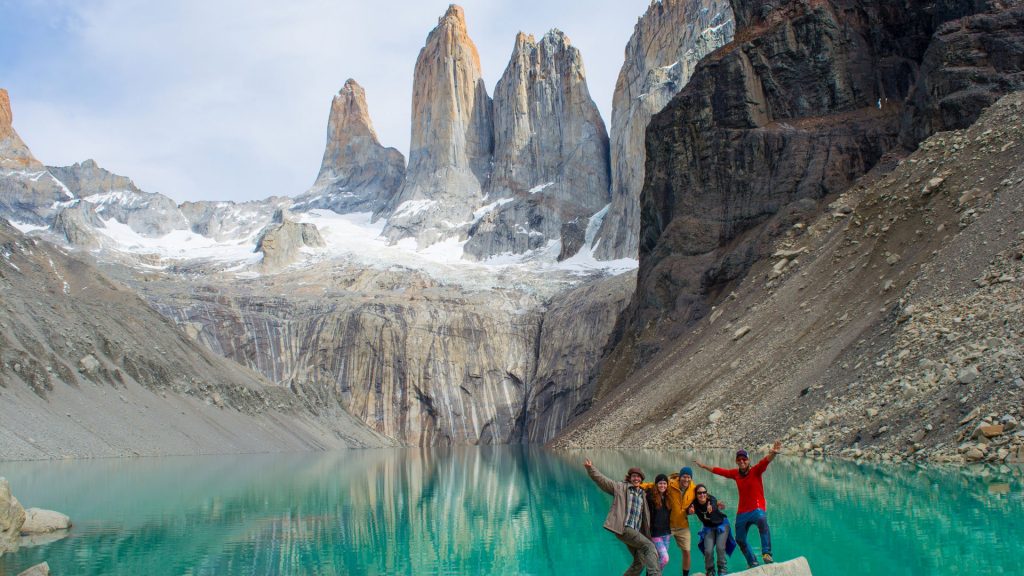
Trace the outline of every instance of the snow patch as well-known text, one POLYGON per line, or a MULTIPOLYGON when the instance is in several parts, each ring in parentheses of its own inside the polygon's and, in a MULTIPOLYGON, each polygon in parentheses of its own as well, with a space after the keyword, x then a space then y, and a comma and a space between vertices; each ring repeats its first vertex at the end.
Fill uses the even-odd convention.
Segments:
POLYGON ((436 200, 409 200, 399 205, 392 216, 395 217, 409 217, 414 216, 432 207, 438 203, 436 200))
POLYGON ((14 227, 20 231, 24 234, 37 230, 47 229, 47 226, 43 225, 38 225, 12 220, 7 221, 14 227))
POLYGON ((535 194, 540 192, 554 184, 554 182, 549 182, 535 186, 528 191, 531 194, 535 194))

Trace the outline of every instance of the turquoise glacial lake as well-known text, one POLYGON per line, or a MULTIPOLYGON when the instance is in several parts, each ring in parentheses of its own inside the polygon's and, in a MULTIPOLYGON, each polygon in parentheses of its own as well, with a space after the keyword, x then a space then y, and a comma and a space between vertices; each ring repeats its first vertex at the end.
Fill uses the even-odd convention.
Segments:
MULTIPOLYGON (((533 447, 368 450, 318 453, 0 463, 0 475, 9 479, 14 494, 25 504, 69 513, 75 524, 67 537, 0 556, 0 576, 13 576, 35 563, 49 561, 53 575, 451 575, 455 574, 592 575, 622 574, 630 560, 624 547, 601 526, 611 500, 587 478, 581 461, 587 455, 610 477, 619 478, 630 465, 641 465, 649 477, 692 463, 695 453, 660 451, 552 452, 533 447)), ((1024 489, 1021 468, 951 468, 868 464, 779 456, 764 477, 776 560, 806 555, 816 576, 859 575, 1024 574, 1024 489)), ((735 517, 736 492, 732 483, 697 470, 697 481, 707 481, 713 494, 727 502, 730 519, 735 517)), ((729 453, 696 454, 708 463, 727 465, 729 453)), ((680 574, 680 554, 674 547, 666 575, 680 574)), ((738 550, 729 560, 732 572, 745 567, 738 550)), ((704 566, 695 549, 694 569, 704 566)))

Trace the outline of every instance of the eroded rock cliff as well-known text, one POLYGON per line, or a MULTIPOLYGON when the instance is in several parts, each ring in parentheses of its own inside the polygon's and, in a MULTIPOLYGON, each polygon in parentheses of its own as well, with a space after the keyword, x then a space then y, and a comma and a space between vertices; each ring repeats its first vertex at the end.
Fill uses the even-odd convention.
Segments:
MULTIPOLYGON (((517 36, 510 62, 494 89, 494 168, 485 190, 492 209, 481 216, 469 230, 470 238, 464 248, 466 254, 478 259, 502 253, 521 253, 541 248, 554 240, 566 246, 572 242, 563 236, 563 225, 572 221, 585 227, 587 219, 607 204, 609 187, 608 140, 604 124, 588 91, 582 59, 579 52, 561 31, 552 30, 538 42, 532 36, 521 33, 517 36)), ((562 256, 572 256, 574 250, 562 256)))
MULTIPOLYGON (((922 63, 937 31, 970 26, 965 12, 990 10, 986 4, 912 2, 898 10, 880 2, 790 2, 769 4, 734 1, 738 26, 735 41, 701 61, 686 88, 652 121, 647 134, 648 163, 641 208, 640 266, 637 293, 622 320, 617 338, 628 340, 613 363, 625 374, 643 363, 669 339, 679 336, 721 299, 765 252, 777 216, 813 213, 821 199, 841 192, 890 152, 899 152, 904 103, 921 88, 922 63), (622 354, 627 348, 634 351, 627 360, 622 354)), ((1007 63, 1005 77, 1020 69, 1014 47, 1021 28, 988 26, 988 43, 1007 63)), ((1020 8, 993 2, 990 14, 999 21, 1018 21, 1020 8)), ((941 83, 930 83, 928 101, 942 102, 941 83)), ((986 82, 995 93, 1003 84, 986 82)))
POLYGON ((149 276, 138 286, 153 305, 213 351, 246 366, 295 391, 316 407, 340 406, 382 434, 409 445, 477 444, 548 440, 587 403, 596 363, 616 316, 628 300, 633 280, 628 274, 569 292, 550 285, 541 291, 517 278, 499 273, 490 287, 476 289, 403 268, 388 270, 327 264, 226 286, 213 282, 187 291, 172 277, 149 276))
POLYGON ((314 408, 288 390, 197 345, 129 289, 114 282, 90 265, 43 241, 28 238, 0 219, 0 412, 0 458, 7 459, 183 454, 335 448, 388 444, 389 440, 369 430, 340 409, 314 408))

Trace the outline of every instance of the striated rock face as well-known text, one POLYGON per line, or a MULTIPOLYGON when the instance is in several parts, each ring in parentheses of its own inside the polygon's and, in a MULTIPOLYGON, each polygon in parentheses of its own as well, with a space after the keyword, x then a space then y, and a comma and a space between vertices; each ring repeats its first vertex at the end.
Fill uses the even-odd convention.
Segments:
POLYGON ((13 115, 8 92, 0 87, 0 170, 19 170, 38 171, 43 168, 42 164, 36 159, 17 133, 13 127, 13 115))
POLYGON ((364 89, 354 80, 349 79, 333 100, 328 124, 327 143, 318 177, 310 190, 296 199, 294 210, 321 208, 341 213, 360 212, 380 212, 390 201, 401 185, 405 172, 405 158, 398 150, 381 146, 371 122, 364 89))
POLYGON ((647 11, 638 21, 625 50, 625 60, 619 74, 613 97, 611 128, 611 191, 612 205, 604 220, 594 248, 596 256, 603 259, 637 258, 638 250, 640 193, 644 179, 645 149, 645 130, 652 116, 661 110, 687 83, 698 61, 708 54, 732 40, 735 27, 730 6, 726 0, 660 0, 651 3, 647 11))
MULTIPOLYGON (((850 10, 851 2, 788 3, 776 9, 760 3, 733 2, 734 10, 743 13, 735 42, 704 59, 684 90, 652 120, 647 133, 648 162, 642 204, 638 293, 623 320, 620 336, 640 339, 634 361, 639 364, 660 347, 663 336, 672 338, 709 312, 710 307, 765 253, 765 244, 773 231, 765 225, 774 214, 814 210, 816 201, 841 191, 891 151, 899 150, 901 104, 913 91, 926 50, 945 13, 929 3, 915 1, 896 11, 879 2, 857 4, 864 9, 850 10)), ((998 8, 991 13, 998 19, 1009 18, 1017 9, 998 8)), ((964 19, 944 25, 958 27, 964 19)))
POLYGON ((476 222, 469 231, 470 237, 464 249, 466 254, 478 258, 506 252, 519 253, 543 247, 552 240, 562 240, 563 222, 585 221, 607 203, 609 186, 608 143, 604 124, 587 88, 583 63, 579 52, 561 31, 552 30, 539 42, 522 32, 517 36, 510 62, 494 91, 494 167, 486 191, 487 202, 512 199, 499 205, 476 222))
POLYGON ((264 254, 260 266, 263 272, 274 272, 298 260, 302 248, 313 248, 326 246, 315 224, 299 223, 293 220, 287 210, 282 209, 276 213, 272 224, 265 229, 258 238, 255 251, 264 254))
POLYGON ((102 168, 92 159, 66 167, 47 167, 48 171, 59 180, 76 196, 93 205, 97 215, 105 219, 114 219, 128 226, 143 236, 160 237, 174 230, 188 229, 188 223, 173 200, 161 194, 142 192, 130 178, 112 173, 102 168))
POLYGON ((624 274, 588 284, 562 295, 548 306, 543 317, 538 341, 536 374, 524 402, 525 429, 517 437, 527 443, 543 443, 555 437, 571 419, 588 410, 594 398, 600 358, 612 328, 612 321, 628 304, 635 285, 635 274, 624 274))
MULTIPOLYGON (((380 433, 410 445, 482 444, 548 440, 588 399, 588 385, 616 314, 626 304, 632 285, 627 276, 600 282, 591 290, 577 290, 544 301, 536 291, 505 288, 470 290, 403 269, 389 271, 332 266, 326 269, 294 270, 232 286, 204 285, 186 288, 172 278, 150 278, 138 285, 152 305, 192 333, 211 350, 241 363, 292 389, 315 406, 340 406, 380 433)), ((514 285, 514 278, 504 278, 498 284, 514 285)))
POLYGON ((219 358, 190 339, 125 286, 116 284, 86 262, 70 257, 55 246, 24 236, 0 219, 0 289, 4 295, 0 315, 0 459, 11 459, 274 451, 388 444, 386 440, 335 407, 311 408, 302 398, 223 358, 219 358))
POLYGON ((493 139, 493 128, 491 102, 482 79, 478 53, 468 34, 462 8, 452 5, 430 33, 416 63, 413 89, 412 132, 408 170, 401 191, 389 208, 388 221, 384 234, 393 241, 406 237, 415 237, 420 245, 427 245, 445 237, 464 233, 464 226, 472 220, 473 210, 481 203, 483 186, 489 176, 493 139))

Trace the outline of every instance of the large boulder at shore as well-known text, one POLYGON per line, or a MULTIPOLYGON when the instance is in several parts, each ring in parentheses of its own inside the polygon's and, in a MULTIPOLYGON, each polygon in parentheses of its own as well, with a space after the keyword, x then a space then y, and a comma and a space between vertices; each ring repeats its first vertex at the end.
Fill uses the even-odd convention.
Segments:
POLYGON ((17 575, 19 576, 47 576, 51 575, 47 561, 33 566, 22 572, 17 575))
POLYGON ((71 526, 71 519, 66 515, 55 511, 36 508, 30 508, 25 510, 25 520, 21 528, 21 534, 26 535, 51 533, 60 530, 68 530, 71 526))
POLYGON ((8 481, 0 476, 0 554, 17 549, 21 530, 26 518, 25 510, 18 501, 11 493, 8 481))
MULTIPOLYGON (((811 576, 812 573, 805 557, 799 557, 792 560, 765 565, 734 573, 734 576, 744 575, 745 576, 811 576)), ((702 572, 696 576, 703 576, 702 572)))

